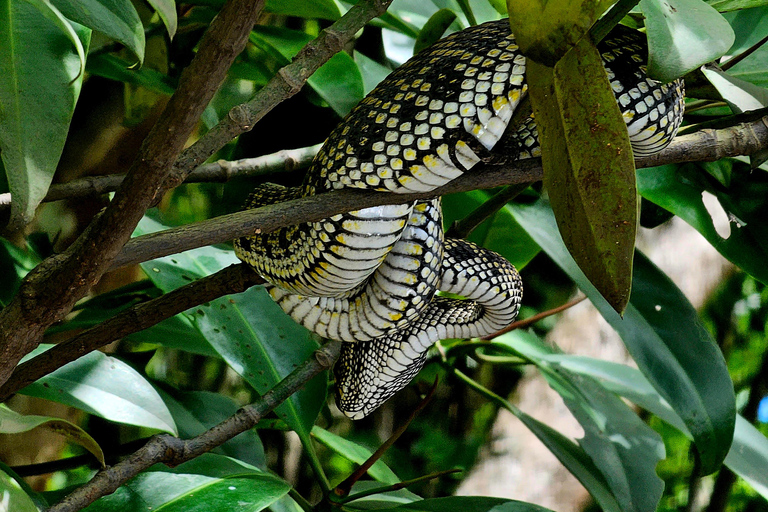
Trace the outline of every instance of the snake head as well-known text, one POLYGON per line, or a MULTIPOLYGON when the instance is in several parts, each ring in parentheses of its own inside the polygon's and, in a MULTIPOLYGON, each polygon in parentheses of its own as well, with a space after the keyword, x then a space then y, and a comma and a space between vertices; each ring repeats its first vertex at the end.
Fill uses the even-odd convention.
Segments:
POLYGON ((412 335, 397 333, 392 335, 359 342, 346 342, 342 344, 341 353, 334 370, 336 381, 336 400, 338 408, 348 417, 355 420, 364 418, 408 384, 424 366, 427 349, 412 335))

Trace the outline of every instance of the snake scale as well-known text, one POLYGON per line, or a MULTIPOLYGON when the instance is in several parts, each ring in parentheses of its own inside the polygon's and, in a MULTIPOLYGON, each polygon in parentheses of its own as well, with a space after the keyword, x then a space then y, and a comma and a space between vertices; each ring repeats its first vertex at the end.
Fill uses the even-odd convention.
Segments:
MULTIPOLYGON (((323 337, 344 341, 335 370, 338 408, 351 418, 361 419, 410 382, 424 364, 428 348, 438 339, 486 336, 514 321, 522 299, 522 282, 515 268, 501 256, 464 240, 444 238, 439 199, 404 204, 367 208, 234 241, 237 255, 266 279, 270 295, 293 319, 323 337), (437 296, 438 291, 451 293, 465 299, 437 296)), ((511 117, 526 93, 525 58, 519 51, 506 19, 481 24, 450 35, 416 55, 392 73, 364 98, 331 134, 315 158, 301 187, 289 188, 271 184, 259 186, 248 199, 247 209, 347 187, 403 193, 434 190, 481 163, 491 166, 540 154, 533 116, 507 131, 511 117)), ((619 25, 598 45, 610 83, 623 114, 635 155, 645 155, 661 150, 672 139, 681 121, 683 109, 683 82, 662 84, 645 77, 647 48, 643 34, 619 25)))

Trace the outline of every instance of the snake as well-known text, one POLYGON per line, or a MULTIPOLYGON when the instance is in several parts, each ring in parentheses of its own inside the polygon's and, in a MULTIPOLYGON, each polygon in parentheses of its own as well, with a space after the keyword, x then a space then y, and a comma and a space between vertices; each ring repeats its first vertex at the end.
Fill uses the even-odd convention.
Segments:
MULTIPOLYGON (((343 342, 335 370, 337 408, 352 419, 362 419, 407 385, 425 364, 429 348, 440 339, 485 337, 514 322, 520 308, 524 285, 515 267, 500 255, 465 240, 445 237, 439 198, 362 209, 234 240, 235 254, 263 277, 272 299, 297 322, 322 337, 343 342)), ((244 207, 253 208, 346 188, 385 191, 396 194, 431 191, 476 168, 541 156, 533 113, 516 123, 509 123, 527 92, 526 60, 515 41, 507 19, 472 26, 441 39, 393 71, 358 104, 330 134, 312 162, 300 187, 289 187, 268 183, 254 189, 244 207)), ((597 46, 628 131, 635 156, 654 154, 670 142, 680 125, 684 108, 682 79, 664 85, 646 76, 647 46, 644 34, 618 24, 597 46)))

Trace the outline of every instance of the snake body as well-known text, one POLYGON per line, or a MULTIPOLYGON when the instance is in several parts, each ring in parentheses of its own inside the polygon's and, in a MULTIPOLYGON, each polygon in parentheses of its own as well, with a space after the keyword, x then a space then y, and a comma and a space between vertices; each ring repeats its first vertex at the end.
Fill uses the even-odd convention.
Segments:
MULTIPOLYGON (((272 298, 296 321, 323 337, 344 341, 336 370, 338 408, 352 418, 362 418, 405 386, 423 366, 427 349, 438 339, 476 337, 491 334, 515 320, 522 296, 522 283, 515 268, 500 256, 466 241, 444 238, 439 199, 363 209, 234 241, 237 255, 268 280, 272 298), (463 296, 464 300, 436 296, 437 290, 463 296)), ((345 187, 405 193, 434 190, 481 163, 495 165, 540 155, 535 123, 532 116, 508 131, 509 121, 526 92, 524 56, 520 53, 505 19, 468 28, 445 38, 412 58, 392 73, 356 106, 332 133, 315 158, 301 187, 291 188, 268 184, 255 189, 246 206, 252 208, 345 187)), ((637 156, 650 154, 666 147, 680 124, 683 108, 683 82, 660 84, 645 76, 646 48, 642 34, 618 25, 598 47, 637 156)))

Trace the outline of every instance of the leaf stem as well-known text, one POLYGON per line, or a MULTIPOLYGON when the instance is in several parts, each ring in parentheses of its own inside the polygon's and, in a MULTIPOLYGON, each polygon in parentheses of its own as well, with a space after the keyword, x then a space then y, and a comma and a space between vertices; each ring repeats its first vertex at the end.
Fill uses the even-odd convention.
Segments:
POLYGON ((454 468, 455 469, 446 470, 437 472, 401 482, 396 484, 369 489, 365 491, 347 496, 338 502, 342 504, 346 503, 372 495, 399 490, 421 482, 430 480, 462 471, 462 469, 454 468))

